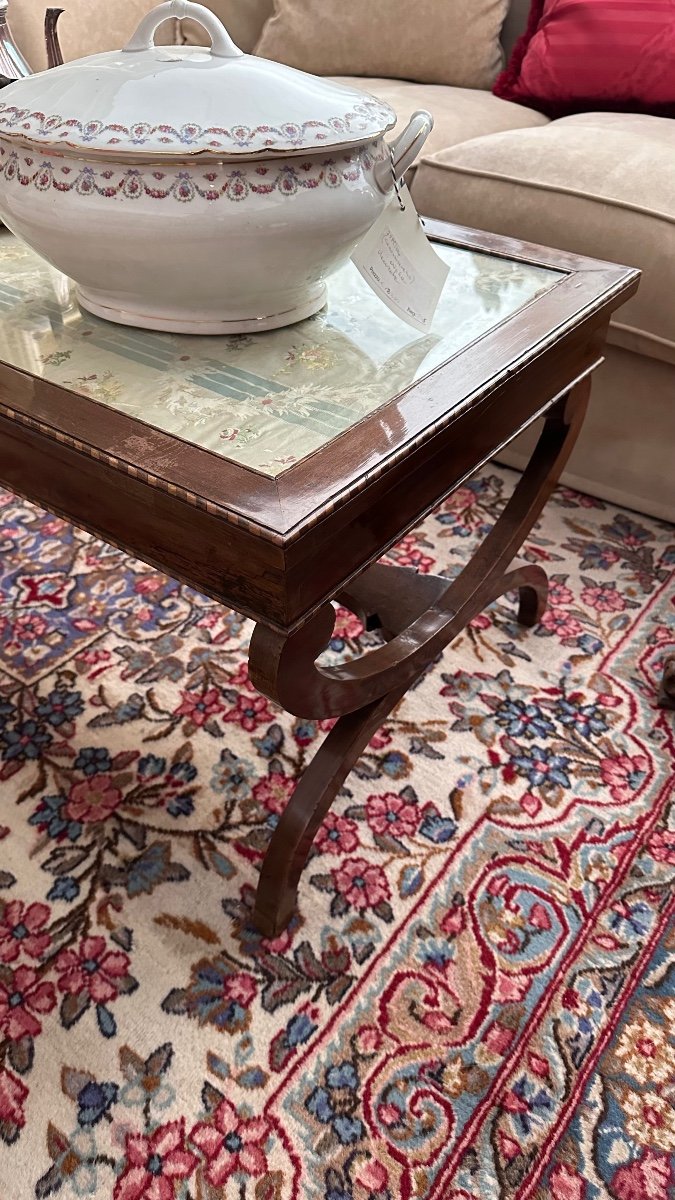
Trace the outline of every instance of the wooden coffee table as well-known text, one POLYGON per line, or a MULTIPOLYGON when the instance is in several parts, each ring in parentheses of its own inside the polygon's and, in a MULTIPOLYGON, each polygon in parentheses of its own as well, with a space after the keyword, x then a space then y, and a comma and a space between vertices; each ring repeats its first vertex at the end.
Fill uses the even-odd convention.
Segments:
POLYGON ((67 281, 5 232, 0 238, 0 478, 9 487, 256 621, 249 654, 250 678, 260 691, 296 716, 338 719, 309 765, 275 830, 261 870, 253 919, 268 936, 283 928, 293 912, 299 879, 317 829, 349 772, 378 727, 417 677, 480 610, 508 590, 520 590, 519 621, 532 626, 546 604, 547 580, 542 568, 513 560, 539 515, 572 449, 584 416, 592 371, 601 361, 609 317, 638 288, 638 271, 429 221, 426 228, 451 269, 431 335, 417 335, 379 304, 351 265, 331 281, 328 310, 287 330, 226 339, 181 337, 118 327, 79 312, 67 281), (537 448, 502 516, 455 581, 377 563, 382 554, 450 492, 541 414, 546 418, 537 448), (334 600, 383 631, 383 645, 340 667, 327 667, 316 661, 332 635, 334 600))

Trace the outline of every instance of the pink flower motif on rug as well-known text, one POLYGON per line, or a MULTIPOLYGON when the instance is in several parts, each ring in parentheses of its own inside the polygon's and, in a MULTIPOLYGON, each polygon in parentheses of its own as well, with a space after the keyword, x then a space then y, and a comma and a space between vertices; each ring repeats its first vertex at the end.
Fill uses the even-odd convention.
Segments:
POLYGON ((562 639, 570 639, 579 635, 583 629, 582 624, 563 609, 549 608, 542 616, 541 623, 543 628, 562 639))
POLYGON ((421 534, 414 532, 407 535, 400 541, 395 549, 390 552, 391 556, 398 565, 404 567, 411 567, 423 574, 429 573, 436 563, 432 556, 424 553, 420 546, 424 542, 421 534))
POLYGON ((239 1172, 248 1176, 260 1177, 265 1173, 267 1166, 265 1147, 269 1132, 267 1124, 262 1118, 249 1119, 240 1117, 235 1108, 228 1100, 223 1099, 214 1113, 211 1121, 198 1123, 190 1132, 190 1142, 203 1154, 207 1164, 206 1177, 214 1187, 223 1187, 232 1174, 239 1172))
POLYGON ((102 821, 111 815, 123 800, 122 794, 108 775, 98 774, 73 785, 69 793, 65 811, 70 819, 85 824, 102 821))
POLYGON ((632 756, 626 755, 620 755, 615 757, 605 759, 601 762, 600 767, 603 782, 609 787, 613 800, 619 802, 630 800, 643 781, 650 762, 645 755, 632 756))
POLYGON ((112 1200, 174 1200, 176 1183, 188 1179, 193 1173, 198 1163, 198 1157, 185 1147, 185 1119, 163 1124, 149 1136, 140 1133, 127 1134, 125 1153, 125 1168, 116 1183, 112 1200))
POLYGON ((341 867, 334 869, 332 874, 337 892, 355 909, 362 910, 376 907, 380 902, 389 900, 390 891, 386 876, 381 867, 371 864, 363 858, 352 858, 345 861, 341 867))
POLYGON ((39 959, 50 945, 51 939, 50 933, 44 927, 50 918, 50 909, 46 904, 36 903, 25 905, 20 901, 14 901, 4 904, 0 901, 0 961, 12 962, 21 954, 34 959, 39 959))
POLYGON ((183 716, 187 718, 197 727, 203 726, 212 717, 222 713, 224 709, 218 689, 212 687, 200 693, 189 690, 183 691, 181 704, 174 710, 176 716, 183 716))
POLYGON ((581 593, 581 599, 583 603, 600 612, 616 612, 623 611, 626 607, 626 602, 620 592, 614 587, 605 585, 584 588, 581 593))
POLYGON ((360 637, 364 630, 363 622, 358 617, 343 607, 338 607, 336 613, 336 619, 332 637, 333 639, 340 639, 344 642, 350 641, 354 641, 360 637))
POLYGON ((651 837, 648 844, 650 852, 657 861, 675 865, 675 830, 658 830, 651 837))
POLYGON ((283 812, 296 785, 294 779, 276 771, 264 777, 253 789, 253 795, 257 803, 271 812, 279 814, 283 812))
POLYGON ((29 1093, 28 1089, 17 1076, 3 1068, 0 1072, 0 1127, 6 1134, 5 1140, 10 1144, 15 1141, 26 1120, 24 1106, 29 1093))
POLYGON ((549 585, 548 601, 551 608, 558 609, 564 605, 569 605, 573 603, 574 599, 574 593, 568 586, 556 581, 552 581, 549 585))
POLYGON ((53 984, 48 981, 41 981, 36 970, 30 967, 20 966, 13 970, 8 967, 0 967, 0 1029, 10 1041, 18 1041, 26 1037, 34 1038, 42 1031, 42 1025, 38 1017, 49 1013, 55 1007, 56 997, 53 984))
POLYGON ((323 853, 350 854, 360 846, 358 830, 358 824, 350 818, 339 815, 330 811, 322 824, 315 840, 315 844, 318 850, 323 853))
POLYGON ((130 961, 128 956, 121 951, 108 948, 104 938, 95 936, 85 938, 77 950, 65 950, 58 957, 56 967, 59 974, 58 985, 60 991, 70 995, 85 993, 97 1004, 107 1004, 119 995, 119 980, 127 974, 130 961))
POLYGON ((18 645, 25 642, 29 643, 44 636, 48 629, 48 624, 45 618, 32 614, 22 614, 15 619, 11 625, 11 641, 18 645))
POLYGON ((412 836, 416 832, 420 818, 419 807, 394 793, 387 793, 383 795, 371 795, 366 802, 366 813, 368 822, 373 832, 383 835, 388 834, 398 837, 412 836))
POLYGON ((236 705, 225 712, 223 719, 228 722, 234 722, 247 732, 254 732, 260 725, 269 723, 272 719, 273 714, 269 707, 269 703, 263 696, 255 694, 241 695, 237 698, 236 705))

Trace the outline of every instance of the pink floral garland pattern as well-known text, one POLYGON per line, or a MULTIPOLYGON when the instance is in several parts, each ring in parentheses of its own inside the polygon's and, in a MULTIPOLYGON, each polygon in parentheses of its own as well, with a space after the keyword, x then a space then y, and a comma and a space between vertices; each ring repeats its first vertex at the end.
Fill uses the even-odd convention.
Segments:
POLYGON ((377 157, 372 146, 337 158, 331 157, 318 162, 300 162, 286 165, 275 172, 265 166, 251 164, 228 172, 212 170, 199 175, 190 169, 175 172, 145 171, 133 167, 120 171, 109 167, 98 169, 88 166, 75 170, 70 166, 7 150, 0 145, 0 178, 45 192, 53 190, 64 193, 73 191, 82 196, 97 195, 105 199, 120 197, 135 199, 145 196, 158 200, 172 199, 187 204, 199 197, 207 201, 228 200, 239 203, 250 195, 265 197, 276 193, 290 197, 303 189, 338 188, 345 183, 356 183, 370 170, 377 157))
POLYGON ((93 120, 82 122, 78 119, 0 104, 0 134, 17 135, 35 140, 72 142, 73 137, 78 136, 83 147, 136 148, 155 142, 162 146, 179 146, 191 150, 249 151, 255 149, 297 149, 319 147, 331 137, 362 137, 381 132, 393 124, 394 115, 390 107, 368 96, 351 111, 327 121, 285 122, 275 125, 219 127, 214 126, 203 127, 196 123, 187 122, 179 128, 166 124, 153 125, 146 122, 137 122, 130 126, 93 120))

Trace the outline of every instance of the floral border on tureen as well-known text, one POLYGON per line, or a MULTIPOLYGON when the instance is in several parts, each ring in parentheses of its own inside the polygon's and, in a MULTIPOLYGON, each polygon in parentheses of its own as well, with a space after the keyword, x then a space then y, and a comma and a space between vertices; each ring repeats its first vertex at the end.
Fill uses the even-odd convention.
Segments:
POLYGON ((298 160, 275 171, 266 166, 247 164, 228 172, 223 170, 200 173, 190 169, 174 172, 114 168, 97 169, 88 165, 79 169, 0 147, 0 177, 42 191, 74 192, 83 196, 97 195, 108 200, 120 196, 128 200, 146 196, 158 200, 171 198, 184 203, 200 198, 210 201, 226 199, 237 203, 250 195, 267 196, 277 193, 290 196, 302 189, 312 189, 322 186, 336 188, 347 182, 357 182, 383 155, 382 147, 376 150, 377 142, 366 147, 338 157, 325 158, 320 163, 298 160))
POLYGON ((0 103, 0 135, 19 136, 35 141, 48 139, 51 144, 61 142, 73 145, 73 138, 80 138, 82 147, 128 149, 151 145, 159 149, 172 146, 180 149, 250 153, 259 150, 318 148, 331 137, 376 136, 371 126, 376 118, 384 129, 394 124, 394 114, 388 105, 367 97, 351 111, 326 121, 311 120, 302 123, 286 122, 274 125, 220 127, 216 126, 205 127, 189 122, 178 128, 168 124, 136 123, 130 126, 93 120, 82 122, 75 118, 65 118, 58 114, 47 115, 41 112, 0 103))

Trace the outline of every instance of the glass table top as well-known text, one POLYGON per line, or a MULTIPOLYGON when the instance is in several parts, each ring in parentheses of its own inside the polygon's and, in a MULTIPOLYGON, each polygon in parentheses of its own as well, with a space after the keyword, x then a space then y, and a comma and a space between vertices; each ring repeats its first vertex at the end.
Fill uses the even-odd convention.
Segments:
POLYGON ((396 396, 564 278, 561 272, 438 243, 435 248, 451 269, 430 331, 421 335, 388 311, 350 263, 328 281, 328 305, 316 316, 283 330, 227 337, 201 337, 153 332, 112 324, 79 309, 71 282, 4 230, 0 235, 0 361, 55 383, 272 478, 321 447, 396 396))

